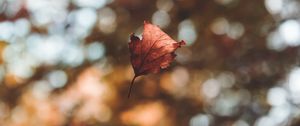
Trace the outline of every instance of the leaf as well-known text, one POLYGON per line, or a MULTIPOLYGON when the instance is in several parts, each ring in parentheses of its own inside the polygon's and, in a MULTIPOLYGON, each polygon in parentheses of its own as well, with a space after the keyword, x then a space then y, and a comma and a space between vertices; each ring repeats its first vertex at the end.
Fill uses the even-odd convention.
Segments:
POLYGON ((145 21, 144 24, 144 31, 142 36, 142 40, 138 37, 133 34, 130 35, 130 41, 129 46, 131 62, 135 75, 132 80, 129 91, 128 96, 129 99, 134 81, 138 76, 145 75, 149 73, 157 73, 162 69, 167 68, 174 59, 176 55, 175 53, 174 53, 177 48, 181 47, 181 45, 185 45, 185 41, 176 42, 175 40, 174 40, 164 32, 157 26, 149 23, 145 21))

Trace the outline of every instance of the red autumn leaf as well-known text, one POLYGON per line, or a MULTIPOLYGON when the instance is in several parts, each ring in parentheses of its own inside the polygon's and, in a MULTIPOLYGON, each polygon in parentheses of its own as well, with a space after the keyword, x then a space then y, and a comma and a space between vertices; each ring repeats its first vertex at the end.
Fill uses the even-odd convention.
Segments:
POLYGON ((167 68, 174 59, 176 55, 174 53, 177 48, 181 47, 181 45, 185 45, 184 41, 177 42, 174 40, 164 32, 157 26, 149 23, 145 21, 144 24, 144 31, 142 36, 142 40, 133 34, 130 35, 130 41, 129 46, 131 62, 135 75, 131 83, 128 95, 128 97, 130 97, 132 86, 136 77, 150 73, 156 73, 160 71, 162 69, 167 68))

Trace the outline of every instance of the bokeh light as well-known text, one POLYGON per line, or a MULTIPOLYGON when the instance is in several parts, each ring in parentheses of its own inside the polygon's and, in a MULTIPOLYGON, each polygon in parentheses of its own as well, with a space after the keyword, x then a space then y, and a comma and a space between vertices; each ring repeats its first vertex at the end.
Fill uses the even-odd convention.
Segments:
POLYGON ((157 25, 161 27, 162 28, 164 28, 168 26, 171 21, 170 17, 169 17, 168 13, 167 13, 164 11, 157 11, 153 14, 152 18, 152 22, 157 25))
POLYGON ((196 41, 197 37, 196 30, 194 25, 192 21, 190 20, 186 20, 182 21, 179 25, 178 30, 179 30, 178 35, 178 39, 181 40, 185 40, 187 43, 187 45, 191 45, 196 41))
POLYGON ((199 114, 195 116, 191 119, 190 124, 190 126, 207 126, 212 125, 210 123, 211 119, 209 118, 212 118, 207 115, 199 114))
POLYGON ((98 28, 104 33, 108 34, 114 32, 117 26, 116 21, 117 16, 116 15, 114 11, 110 8, 104 8, 102 9, 101 9, 99 13, 98 12, 100 19, 99 17, 98 24, 98 28))
POLYGON ((290 20, 286 21, 280 25, 279 29, 279 33, 283 38, 283 39, 286 43, 287 45, 292 46, 296 46, 300 45, 300 26, 299 22, 298 22, 294 20, 290 20))
POLYGON ((273 14, 278 14, 282 11, 283 7, 283 1, 285 0, 265 0, 265 5, 268 11, 273 14))

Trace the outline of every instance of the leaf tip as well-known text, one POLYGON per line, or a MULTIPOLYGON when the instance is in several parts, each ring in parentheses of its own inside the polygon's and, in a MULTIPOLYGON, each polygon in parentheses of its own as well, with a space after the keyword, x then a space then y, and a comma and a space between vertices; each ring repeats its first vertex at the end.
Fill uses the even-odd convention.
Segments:
POLYGON ((139 37, 135 36, 134 33, 131 33, 130 36, 130 40, 133 41, 139 41, 140 40, 139 37))
POLYGON ((179 41, 181 42, 174 43, 174 47, 175 45, 177 49, 178 46, 179 48, 184 45, 186 45, 186 42, 183 40, 179 41))
POLYGON ((183 40, 182 39, 179 43, 179 45, 186 45, 186 42, 183 40))
POLYGON ((150 22, 145 20, 144 19, 144 24, 150 24, 150 22))

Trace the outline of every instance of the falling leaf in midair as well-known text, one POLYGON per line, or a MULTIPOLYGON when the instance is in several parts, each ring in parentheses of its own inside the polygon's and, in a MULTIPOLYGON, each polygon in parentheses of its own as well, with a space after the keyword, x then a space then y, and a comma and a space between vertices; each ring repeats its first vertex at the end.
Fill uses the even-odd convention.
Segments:
POLYGON ((142 36, 142 40, 138 37, 133 34, 130 35, 130 41, 129 46, 131 62, 135 75, 132 80, 129 91, 128 96, 129 99, 134 81, 138 76, 145 75, 149 73, 157 73, 162 69, 167 68, 174 59, 176 55, 175 53, 174 53, 177 48, 181 47, 181 45, 185 45, 185 41, 176 42, 175 40, 174 40, 164 32, 157 26, 149 23, 145 21, 144 24, 144 30, 142 36))

